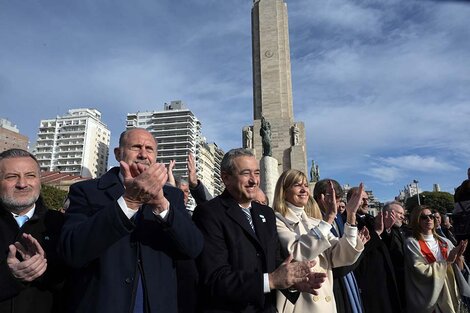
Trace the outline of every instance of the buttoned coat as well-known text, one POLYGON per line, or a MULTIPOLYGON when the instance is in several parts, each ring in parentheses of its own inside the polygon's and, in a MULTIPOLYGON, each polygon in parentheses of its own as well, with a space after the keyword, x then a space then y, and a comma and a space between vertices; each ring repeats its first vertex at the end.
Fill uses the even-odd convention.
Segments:
POLYGON ((403 312, 396 282, 394 270, 387 247, 375 230, 375 220, 372 215, 366 214, 362 217, 357 214, 357 221, 359 230, 367 226, 370 236, 370 240, 365 244, 365 248, 360 257, 359 262, 354 272, 360 290, 364 308, 366 313, 369 312, 392 313, 403 312))
POLYGON ((203 251, 197 260, 201 286, 201 311, 206 312, 274 312, 274 292, 264 294, 263 283, 263 273, 271 273, 281 261, 279 254, 279 243, 274 214, 270 207, 253 202, 251 214, 256 232, 255 234, 242 210, 226 189, 223 194, 195 208, 193 220, 204 235, 205 243, 203 251))
POLYGON ((333 313, 337 313, 333 290, 333 274, 332 269, 336 267, 347 266, 353 264, 358 258, 364 248, 362 241, 356 236, 355 247, 349 243, 345 236, 338 238, 331 233, 330 227, 325 229, 323 234, 319 227, 321 221, 317 219, 309 218, 304 211, 299 218, 290 208, 287 208, 286 215, 284 216, 277 212, 277 228, 282 249, 285 249, 285 254, 292 254, 295 260, 299 261, 310 260, 316 260, 316 265, 312 271, 326 273, 327 277, 321 288, 317 290, 320 294, 314 295, 307 293, 301 293, 295 304, 286 299, 282 293, 278 292, 277 297, 277 311, 287 313, 316 312, 333 313))
POLYGON ((119 168, 115 167, 98 179, 77 183, 71 186, 69 195, 70 205, 66 213, 66 220, 62 231, 60 251, 68 264, 75 268, 71 282, 71 291, 68 312, 107 313, 132 312, 139 274, 140 270, 147 301, 147 312, 177 312, 176 279, 174 260, 179 259, 195 258, 202 249, 203 238, 185 210, 182 192, 174 187, 164 186, 164 194, 170 204, 166 222, 144 205, 134 219, 128 219, 116 202, 124 193, 124 188, 118 176, 119 168))
POLYGON ((20 228, 10 212, 0 206, 0 247, 1 251, 0 262, 0 313, 21 313, 25 312, 46 313, 54 312, 62 313, 63 298, 62 289, 64 281, 66 277, 66 269, 56 252, 64 217, 62 213, 57 211, 49 210, 43 205, 41 200, 37 200, 34 215, 20 228), (15 278, 9 268, 6 260, 8 253, 8 246, 17 241, 21 242, 21 237, 23 233, 31 234, 39 243, 46 253, 47 262, 48 266, 45 273, 40 277, 29 283, 23 282, 15 278))

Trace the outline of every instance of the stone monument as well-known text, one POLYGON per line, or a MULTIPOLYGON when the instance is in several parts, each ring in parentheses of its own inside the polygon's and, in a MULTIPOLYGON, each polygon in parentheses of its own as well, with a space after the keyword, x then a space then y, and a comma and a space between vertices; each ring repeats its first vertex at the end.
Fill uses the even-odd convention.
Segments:
POLYGON ((270 124, 270 132, 271 138, 270 143, 271 157, 277 161, 278 173, 291 168, 297 169, 307 174, 307 167, 305 129, 303 122, 294 121, 293 110, 289 39, 288 30, 287 7, 283 0, 254 0, 252 11, 253 78, 254 105, 254 117, 253 126, 244 126, 244 134, 248 127, 252 130, 253 136, 252 147, 257 158, 260 161, 264 154, 263 149, 263 137, 257 135, 263 132, 262 125, 263 120, 270 124))

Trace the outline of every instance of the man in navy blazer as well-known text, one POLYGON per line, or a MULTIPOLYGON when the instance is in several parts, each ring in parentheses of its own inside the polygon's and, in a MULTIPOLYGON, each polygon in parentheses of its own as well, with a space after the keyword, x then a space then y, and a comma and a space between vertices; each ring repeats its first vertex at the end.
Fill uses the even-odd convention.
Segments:
POLYGON ((282 262, 274 212, 270 207, 255 202, 258 192, 260 171, 258 163, 250 149, 233 149, 225 154, 221 164, 222 179, 226 188, 223 194, 196 207, 193 220, 203 233, 205 240, 203 251, 197 260, 202 288, 200 303, 202 312, 274 312, 275 289, 284 289, 309 280, 311 284, 310 289, 319 288, 324 278, 318 276, 320 281, 314 286, 316 280, 310 270, 311 262, 299 262, 291 263, 291 256, 282 262))
POLYGON ((167 172, 164 164, 156 163, 157 145, 156 140, 147 130, 136 128, 125 131, 120 135, 119 147, 114 150, 116 160, 120 162, 120 167, 113 168, 100 178, 74 184, 71 188, 69 194, 70 205, 66 212, 66 220, 62 230, 60 252, 68 264, 75 269, 70 280, 70 290, 68 312, 104 313, 137 312, 177 312, 176 279, 174 260, 195 258, 201 251, 203 244, 203 238, 185 210, 182 193, 179 189, 165 185, 167 178, 167 172))

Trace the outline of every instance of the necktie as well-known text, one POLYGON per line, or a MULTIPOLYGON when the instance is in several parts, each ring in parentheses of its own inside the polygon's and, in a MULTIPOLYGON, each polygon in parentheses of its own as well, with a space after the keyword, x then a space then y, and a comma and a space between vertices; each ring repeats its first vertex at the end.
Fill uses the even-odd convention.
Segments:
POLYGON ((255 231, 255 230, 251 214, 251 208, 242 208, 242 210, 246 217, 253 231, 254 233, 255 231))
POLYGON ((22 227, 25 222, 26 224, 26 222, 29 218, 28 216, 24 215, 20 216, 15 216, 15 219, 20 228, 22 227))

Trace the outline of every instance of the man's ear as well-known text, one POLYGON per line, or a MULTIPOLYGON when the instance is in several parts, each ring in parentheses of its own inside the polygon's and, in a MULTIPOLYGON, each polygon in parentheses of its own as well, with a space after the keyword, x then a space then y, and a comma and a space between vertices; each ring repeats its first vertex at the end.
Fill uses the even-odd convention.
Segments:
POLYGON ((222 171, 221 174, 221 178, 225 186, 227 186, 228 181, 229 183, 229 178, 230 174, 226 172, 222 171))
POLYGON ((114 148, 114 152, 115 158, 118 162, 121 161, 121 151, 119 147, 115 147, 117 148, 114 148))

